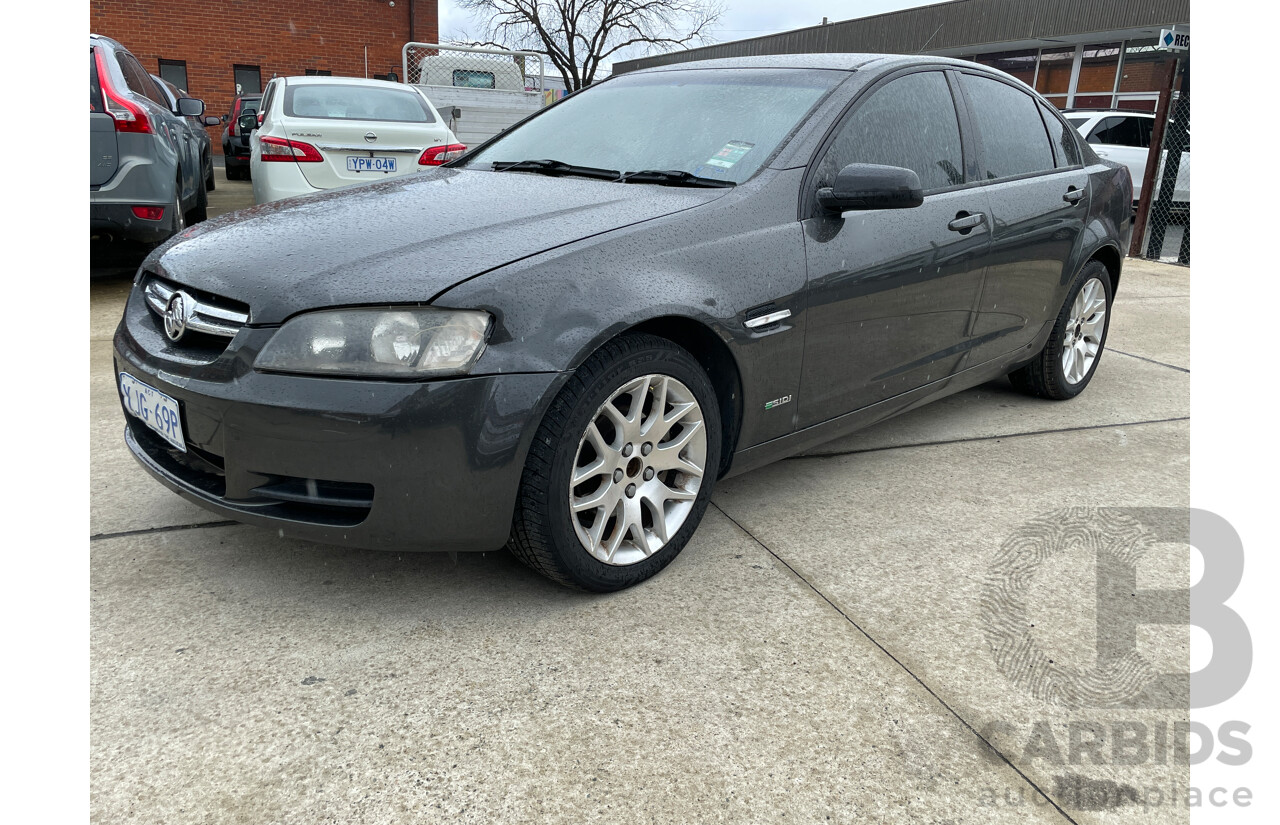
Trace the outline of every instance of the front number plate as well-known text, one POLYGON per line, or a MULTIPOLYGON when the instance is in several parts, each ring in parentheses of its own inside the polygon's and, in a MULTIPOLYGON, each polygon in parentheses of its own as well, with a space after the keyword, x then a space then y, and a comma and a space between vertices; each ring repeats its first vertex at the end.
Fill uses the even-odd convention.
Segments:
POLYGON ((347 170, 361 172, 369 171, 378 172, 396 172, 396 159, 389 157, 376 157, 348 156, 347 161, 347 170))
POLYGON ((126 373, 120 373, 120 391, 126 410, 182 452, 186 452, 183 432, 180 419, 178 401, 141 382, 126 373))

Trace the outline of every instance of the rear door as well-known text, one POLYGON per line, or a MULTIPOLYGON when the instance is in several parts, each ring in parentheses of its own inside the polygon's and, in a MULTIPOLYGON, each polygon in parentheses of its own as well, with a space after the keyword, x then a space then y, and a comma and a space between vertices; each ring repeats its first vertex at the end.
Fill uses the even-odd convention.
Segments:
POLYGON ((806 187, 812 216, 804 222, 809 279, 806 341, 799 404, 800 427, 813 425, 950 376, 964 365, 970 341, 971 316, 979 295, 990 233, 986 192, 979 181, 967 176, 959 120, 947 74, 932 69, 890 78, 861 98, 839 126, 806 187), (852 162, 906 167, 918 173, 925 192, 924 204, 910 209, 849 211, 837 216, 820 212, 815 208, 817 188, 830 185, 840 168, 852 162))
POLYGON ((978 342, 973 354, 973 364, 993 359, 1033 343, 1045 326, 1056 319, 1062 294, 1074 273, 1068 268, 1081 236, 1088 211, 1089 179, 1080 162, 1079 146, 1070 127, 1023 88, 990 76, 964 72, 957 74, 979 145, 978 159, 988 195, 992 219, 991 248, 978 312, 973 333, 978 342))
POLYGON ((91 45, 90 54, 90 115, 91 159, 90 186, 100 186, 108 182, 114 175, 118 165, 117 143, 114 119, 106 113, 94 50, 91 45))
POLYGON ((281 125, 289 139, 310 144, 320 151, 323 161, 298 163, 309 185, 323 189, 379 180, 418 171, 417 160, 426 148, 448 143, 448 131, 419 92, 406 87, 317 83, 286 84, 282 89, 280 106, 272 105, 271 117, 281 114, 281 125))

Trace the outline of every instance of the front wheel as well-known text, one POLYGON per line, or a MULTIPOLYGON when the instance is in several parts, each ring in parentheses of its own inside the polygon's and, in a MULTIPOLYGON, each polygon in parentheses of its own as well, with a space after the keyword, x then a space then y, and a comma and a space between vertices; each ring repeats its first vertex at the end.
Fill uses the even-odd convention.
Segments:
POLYGON ((1032 395, 1057 400, 1071 399, 1081 393, 1089 383, 1100 361, 1108 332, 1112 297, 1111 275, 1102 263, 1092 260, 1080 272, 1069 290, 1050 337, 1044 348, 1031 363, 1010 374, 1011 381, 1017 389, 1032 395))
POLYGON ((720 461, 720 416, 714 389, 702 368, 688 352, 663 338, 636 334, 611 341, 584 362, 548 410, 532 444, 522 480, 509 545, 515 555, 533 569, 564 585, 597 592, 618 591, 651 577, 668 565, 688 542, 706 510, 720 461))

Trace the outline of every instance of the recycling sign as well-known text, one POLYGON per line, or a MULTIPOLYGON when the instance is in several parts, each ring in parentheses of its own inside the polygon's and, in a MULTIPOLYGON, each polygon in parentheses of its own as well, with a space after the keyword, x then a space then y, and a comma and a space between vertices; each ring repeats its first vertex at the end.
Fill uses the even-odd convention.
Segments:
POLYGON ((1190 40, 1190 35, 1189 31, 1181 31, 1170 29, 1162 29, 1157 44, 1159 48, 1172 51, 1185 51, 1189 50, 1190 40))

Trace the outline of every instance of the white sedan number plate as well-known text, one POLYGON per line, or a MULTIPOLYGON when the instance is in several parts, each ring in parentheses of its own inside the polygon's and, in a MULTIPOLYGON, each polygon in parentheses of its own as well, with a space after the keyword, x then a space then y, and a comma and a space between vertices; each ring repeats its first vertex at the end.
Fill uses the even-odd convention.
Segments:
POLYGON ((379 157, 347 156, 347 170, 361 172, 369 171, 378 172, 396 172, 396 159, 389 157, 379 157))
POLYGON ((184 438, 180 419, 178 402, 170 397, 124 373, 120 373, 120 392, 126 408, 129 413, 136 417, 179 450, 186 452, 184 438))

